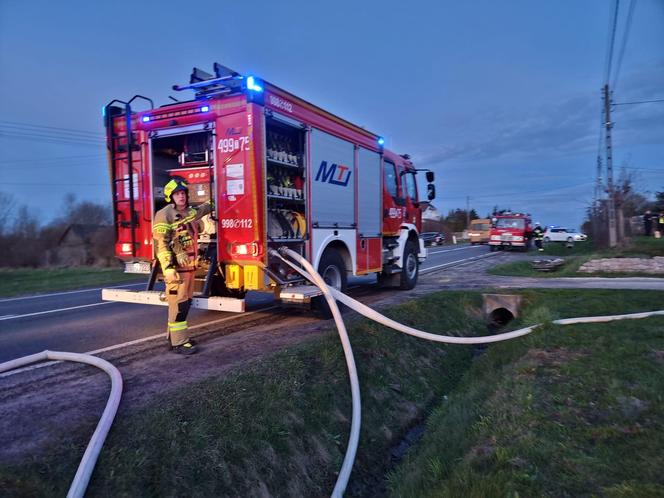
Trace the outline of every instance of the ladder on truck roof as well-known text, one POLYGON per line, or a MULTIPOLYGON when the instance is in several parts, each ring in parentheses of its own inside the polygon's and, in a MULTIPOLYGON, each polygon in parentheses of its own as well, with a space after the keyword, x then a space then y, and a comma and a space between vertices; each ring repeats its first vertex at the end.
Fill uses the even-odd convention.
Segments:
POLYGON ((190 76, 190 83, 187 85, 173 85, 173 90, 180 91, 191 89, 196 90, 195 98, 208 97, 214 95, 228 95, 241 93, 244 89, 246 85, 244 76, 237 72, 216 62, 213 65, 215 75, 211 74, 198 68, 194 67, 190 76))
POLYGON ((136 150, 131 123, 132 116, 131 103, 137 99, 142 99, 150 103, 151 109, 155 108, 152 100, 140 95, 136 95, 127 102, 115 99, 108 103, 104 108, 105 123, 109 139, 107 143, 110 153, 110 170, 113 200, 113 220, 115 232, 115 240, 119 240, 119 226, 130 228, 131 238, 131 255, 136 257, 136 228, 139 222, 136 218, 134 188, 133 161, 133 151, 136 150), (127 164, 127 176, 118 178, 116 164, 117 156, 116 151, 120 151, 123 147, 121 142, 124 138, 126 144, 125 149, 127 164), (126 126, 125 135, 115 135, 113 124, 113 118, 124 115, 126 118, 126 126), (115 204, 129 202, 129 221, 118 221, 118 211, 115 204), (117 199, 118 184, 128 182, 128 199, 117 199), (123 104, 123 108, 113 105, 117 103, 123 104))

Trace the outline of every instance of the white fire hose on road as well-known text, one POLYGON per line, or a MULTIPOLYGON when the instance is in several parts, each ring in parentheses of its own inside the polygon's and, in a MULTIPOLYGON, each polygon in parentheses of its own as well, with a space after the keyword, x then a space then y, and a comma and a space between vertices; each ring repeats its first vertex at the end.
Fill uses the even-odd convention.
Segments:
MULTIPOLYGON (((512 339, 529 334, 542 324, 534 325, 510 332, 490 336, 472 337, 447 336, 425 332, 396 322, 337 290, 328 286, 307 260, 293 250, 283 247, 278 252, 273 250, 269 252, 283 261, 321 289, 331 310, 337 326, 345 354, 351 386, 352 400, 352 411, 351 428, 347 451, 332 494, 332 498, 340 498, 345 491, 351 472, 359 441, 360 425, 360 399, 359 382, 349 339, 336 300, 372 320, 403 333, 431 341, 455 344, 484 344, 512 339), (287 256, 301 265, 303 269, 282 257, 287 256)), ((626 319, 639 319, 657 315, 664 316, 664 310, 649 312, 608 316, 585 317, 554 320, 553 324, 564 325, 584 323, 598 323, 626 319)))
POLYGON ((98 457, 116 414, 122 393, 123 383, 121 375, 117 368, 107 361, 92 355, 64 352, 43 351, 43 352, 23 357, 0 364, 0 373, 20 368, 35 363, 50 360, 70 361, 88 364, 104 370, 111 377, 111 391, 103 413, 84 453, 67 495, 68 498, 83 498, 98 457))

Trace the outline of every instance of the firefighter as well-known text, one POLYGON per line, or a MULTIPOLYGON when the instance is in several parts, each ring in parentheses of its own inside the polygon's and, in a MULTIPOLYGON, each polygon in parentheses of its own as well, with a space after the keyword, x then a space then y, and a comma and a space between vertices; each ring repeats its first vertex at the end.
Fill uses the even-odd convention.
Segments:
POLYGON ((536 222, 532 233, 535 240, 535 244, 538 250, 539 251, 543 251, 543 246, 542 241, 544 233, 544 231, 541 227, 539 222, 536 222))
POLYGON ((171 350, 179 354, 192 354, 196 352, 195 344, 189 338, 187 316, 192 301, 198 248, 197 243, 200 219, 212 211, 210 200, 197 208, 189 207, 188 185, 182 177, 173 177, 164 187, 165 200, 170 203, 155 214, 153 226, 153 235, 156 253, 164 277, 168 307, 167 337, 171 350))

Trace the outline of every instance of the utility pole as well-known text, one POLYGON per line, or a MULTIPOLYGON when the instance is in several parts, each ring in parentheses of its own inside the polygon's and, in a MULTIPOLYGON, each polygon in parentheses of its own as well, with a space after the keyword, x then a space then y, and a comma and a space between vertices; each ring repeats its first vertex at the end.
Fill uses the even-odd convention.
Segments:
POLYGON ((598 151, 597 160, 596 183, 595 187, 594 198, 592 213, 592 224, 593 236, 595 240, 599 240, 599 232, 600 228, 599 223, 599 217, 601 210, 602 184, 602 165, 601 156, 598 151))
POLYGON ((608 215, 609 247, 614 248, 617 244, 616 222, 615 203, 615 195, 613 181, 612 152, 611 130, 612 126, 610 115, 610 111, 611 103, 610 98, 609 85, 605 84, 603 91, 604 95, 605 123, 606 158, 607 176, 608 204, 607 202, 608 215))
POLYGON ((470 221, 469 202, 470 197, 468 196, 466 196, 466 229, 469 229, 470 225, 470 221))

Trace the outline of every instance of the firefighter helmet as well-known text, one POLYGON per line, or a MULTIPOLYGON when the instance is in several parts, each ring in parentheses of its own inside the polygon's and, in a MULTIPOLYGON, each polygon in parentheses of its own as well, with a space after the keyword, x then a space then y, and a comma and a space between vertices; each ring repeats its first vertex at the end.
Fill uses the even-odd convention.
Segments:
POLYGON ((164 194, 166 202, 171 202, 171 198, 172 194, 178 191, 184 191, 188 193, 188 185, 185 179, 180 177, 173 177, 164 187, 164 194))

